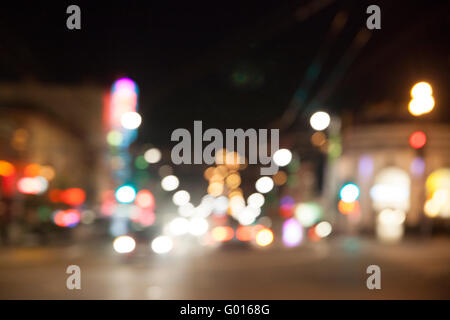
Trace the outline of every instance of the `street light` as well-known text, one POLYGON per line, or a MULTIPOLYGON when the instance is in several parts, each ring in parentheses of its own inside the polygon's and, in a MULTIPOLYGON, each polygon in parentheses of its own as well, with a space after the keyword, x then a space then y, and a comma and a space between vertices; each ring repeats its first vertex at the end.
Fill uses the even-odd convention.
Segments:
POLYGON ((321 131, 326 129, 330 125, 331 119, 329 114, 323 111, 318 111, 311 116, 310 120, 310 124, 313 129, 317 131, 321 131))
POLYGON ((412 99, 409 104, 408 107, 409 112, 414 116, 420 116, 426 114, 430 112, 434 109, 435 103, 434 97, 432 95, 432 89, 431 85, 425 82, 420 82, 415 84, 411 90, 411 95, 412 99))

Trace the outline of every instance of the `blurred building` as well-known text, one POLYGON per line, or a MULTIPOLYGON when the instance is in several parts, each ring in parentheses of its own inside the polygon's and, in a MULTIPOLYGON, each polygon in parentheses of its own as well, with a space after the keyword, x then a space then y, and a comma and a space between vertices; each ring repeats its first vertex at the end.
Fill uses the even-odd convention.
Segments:
MULTIPOLYGON (((103 153, 106 149, 106 144, 102 130, 103 89, 92 85, 73 86, 27 82, 11 84, 7 83, 0 84, 0 159, 14 165, 16 187, 18 179, 27 175, 24 171, 29 165, 36 165, 46 169, 46 174, 37 172, 33 175, 44 175, 48 183, 47 191, 54 189, 79 188, 85 190, 87 202, 94 199, 98 188, 107 178, 101 162, 103 153)), ((18 190, 14 188, 13 193, 13 198, 18 196, 18 190)))
POLYGON ((449 205, 450 125, 441 123, 421 121, 417 122, 359 125, 344 128, 342 135, 342 154, 337 160, 329 162, 324 193, 330 195, 327 200, 329 209, 336 217, 341 226, 350 223, 356 229, 373 231, 384 218, 398 213, 402 223, 404 213, 404 226, 412 228, 422 227, 429 222, 426 218, 434 218, 446 220, 450 218, 449 205), (356 184, 359 189, 359 195, 353 203, 339 203, 339 194, 342 187, 348 183, 356 184))

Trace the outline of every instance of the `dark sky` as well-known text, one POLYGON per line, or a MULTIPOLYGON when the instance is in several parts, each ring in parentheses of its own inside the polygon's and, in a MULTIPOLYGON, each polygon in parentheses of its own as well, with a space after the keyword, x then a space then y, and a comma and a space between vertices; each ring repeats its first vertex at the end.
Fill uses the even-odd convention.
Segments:
POLYGON ((308 116, 315 108, 324 108, 336 113, 350 112, 358 116, 368 105, 387 100, 406 108, 410 88, 416 81, 425 80, 432 83, 443 115, 448 116, 449 34, 449 1, 354 1, 310 0, 306 1, 110 1, 39 1, 3 3, 0 15, 0 81, 17 81, 32 78, 45 82, 76 84, 91 82, 107 88, 118 76, 125 75, 134 79, 141 89, 140 106, 145 123, 140 130, 141 142, 167 141, 173 128, 184 127, 191 128, 193 120, 203 120, 205 127, 233 128, 244 127, 264 128, 281 116, 306 79, 316 72, 317 76, 305 90, 306 100, 298 111, 295 127, 304 127, 308 116), (382 29, 371 31, 369 40, 355 50, 351 49, 356 35, 365 25, 367 15, 365 10, 369 4, 379 4, 382 14, 382 29), (72 31, 66 29, 66 7, 77 3, 82 9, 82 30, 72 31), (338 35, 327 37, 333 20, 340 11, 347 19, 338 35))

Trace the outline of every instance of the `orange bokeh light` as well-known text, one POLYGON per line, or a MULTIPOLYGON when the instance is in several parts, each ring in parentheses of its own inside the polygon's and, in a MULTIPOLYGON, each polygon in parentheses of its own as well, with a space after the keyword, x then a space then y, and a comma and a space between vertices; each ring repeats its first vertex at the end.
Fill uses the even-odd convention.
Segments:
POLYGON ((0 176, 4 176, 7 177, 12 175, 15 173, 15 169, 13 165, 10 163, 6 161, 0 161, 0 176))
POLYGON ((35 177, 39 175, 41 170, 41 166, 38 164, 28 164, 24 169, 24 175, 27 177, 35 177))
POLYGON ((342 214, 347 215, 354 213, 359 211, 360 208, 359 201, 348 202, 348 203, 341 200, 340 200, 338 204, 338 209, 342 214))
POLYGON ((54 203, 56 203, 61 202, 61 198, 63 191, 58 189, 54 189, 49 192, 49 200, 54 203))
POLYGON ((81 205, 85 200, 86 195, 85 194, 84 190, 80 188, 70 188, 63 191, 63 192, 61 196, 61 201, 69 205, 78 206, 76 205, 81 205))

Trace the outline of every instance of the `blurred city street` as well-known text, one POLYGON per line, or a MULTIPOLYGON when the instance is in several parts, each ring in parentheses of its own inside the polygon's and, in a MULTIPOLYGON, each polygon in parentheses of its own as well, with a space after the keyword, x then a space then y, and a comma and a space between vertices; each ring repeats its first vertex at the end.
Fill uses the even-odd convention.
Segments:
POLYGON ((76 4, 26 5, 13 1, 0 11, 0 270, 0 299, 450 299, 450 141, 449 40, 444 30, 450 30, 450 1, 424 1, 314 0, 256 1, 241 2, 109 2, 106 6, 90 0, 76 4))
POLYGON ((0 253, 0 299, 7 299, 450 299, 450 255, 448 239, 435 239, 429 242, 406 241, 398 245, 382 245, 369 240, 357 240, 353 238, 343 238, 329 243, 322 243, 318 246, 307 246, 291 249, 273 247, 266 250, 246 250, 239 248, 162 257, 140 250, 128 260, 116 255, 108 244, 43 248, 39 247, 11 250, 3 249, 0 253), (67 277, 65 270, 69 264, 77 264, 81 267, 82 290, 68 290, 65 284, 67 277), (369 290, 366 286, 366 267, 375 263, 381 267, 381 290, 369 290))

